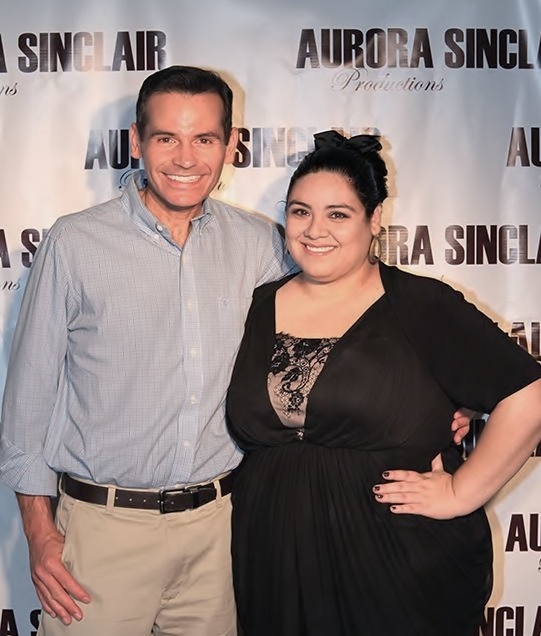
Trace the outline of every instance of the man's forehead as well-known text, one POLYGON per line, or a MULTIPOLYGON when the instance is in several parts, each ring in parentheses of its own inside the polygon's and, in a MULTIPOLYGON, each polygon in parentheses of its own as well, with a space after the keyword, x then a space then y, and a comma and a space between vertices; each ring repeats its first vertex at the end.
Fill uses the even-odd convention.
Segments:
POLYGON ((205 93, 195 94, 175 92, 171 93, 156 93, 149 98, 147 105, 147 117, 148 123, 151 127, 160 126, 167 122, 171 125, 192 130, 198 129, 199 133, 206 132, 213 132, 223 134, 223 114, 224 110, 221 98, 216 93, 205 93))
POLYGON ((172 103, 185 104, 185 107, 189 107, 192 105, 203 105, 209 109, 217 109, 223 112, 224 106, 222 99, 218 93, 208 91, 199 93, 193 93, 182 91, 158 91, 149 96, 147 100, 147 105, 154 105, 158 103, 172 103))

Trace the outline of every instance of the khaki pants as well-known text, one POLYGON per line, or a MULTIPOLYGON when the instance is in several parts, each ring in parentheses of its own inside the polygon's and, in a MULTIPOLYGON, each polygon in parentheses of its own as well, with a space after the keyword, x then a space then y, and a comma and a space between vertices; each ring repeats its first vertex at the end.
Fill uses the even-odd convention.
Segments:
POLYGON ((68 626, 43 612, 38 636, 213 636, 236 636, 236 615, 232 583, 230 547, 230 527, 231 505, 230 496, 222 497, 197 509, 163 515, 156 511, 134 510, 89 504, 61 494, 57 513, 57 526, 66 538, 63 557, 66 567, 91 595, 92 600, 88 605, 80 604, 85 618, 68 626))

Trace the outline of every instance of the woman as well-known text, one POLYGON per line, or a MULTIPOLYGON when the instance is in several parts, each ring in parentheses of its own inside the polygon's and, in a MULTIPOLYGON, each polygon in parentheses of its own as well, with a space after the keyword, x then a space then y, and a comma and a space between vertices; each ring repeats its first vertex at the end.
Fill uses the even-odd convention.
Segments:
POLYGON ((387 195, 385 166, 376 137, 360 136, 347 140, 331 130, 316 136, 316 149, 301 162, 291 179, 286 202, 286 243, 302 273, 256 289, 227 398, 231 434, 246 454, 236 479, 233 495, 233 558, 238 610, 245 636, 471 636, 491 591, 491 538, 482 505, 521 467, 541 437, 541 367, 471 304, 444 283, 383 265, 377 259, 382 204, 387 195), (458 404, 491 414, 475 451, 463 464, 447 424, 458 404))

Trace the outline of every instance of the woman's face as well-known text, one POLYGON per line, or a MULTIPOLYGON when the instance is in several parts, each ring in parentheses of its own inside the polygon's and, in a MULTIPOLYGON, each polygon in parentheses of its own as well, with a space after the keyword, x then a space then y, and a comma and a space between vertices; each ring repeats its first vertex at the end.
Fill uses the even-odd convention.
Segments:
POLYGON ((369 268, 368 251, 373 236, 380 232, 381 206, 377 207, 369 220, 366 215, 365 209, 353 188, 345 177, 339 173, 322 171, 301 177, 292 188, 286 209, 286 221, 285 232, 287 246, 293 258, 306 276, 318 282, 330 282, 361 273, 364 268, 369 268))

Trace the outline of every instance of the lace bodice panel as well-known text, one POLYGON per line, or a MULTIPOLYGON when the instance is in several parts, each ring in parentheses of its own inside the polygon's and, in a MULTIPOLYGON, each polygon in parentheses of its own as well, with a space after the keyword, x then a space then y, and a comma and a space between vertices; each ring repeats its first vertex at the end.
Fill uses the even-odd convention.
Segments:
POLYGON ((339 338, 301 338, 280 332, 276 336, 268 379, 268 390, 271 403, 284 426, 295 428, 303 428, 305 423, 307 397, 322 369, 332 348, 339 338))

